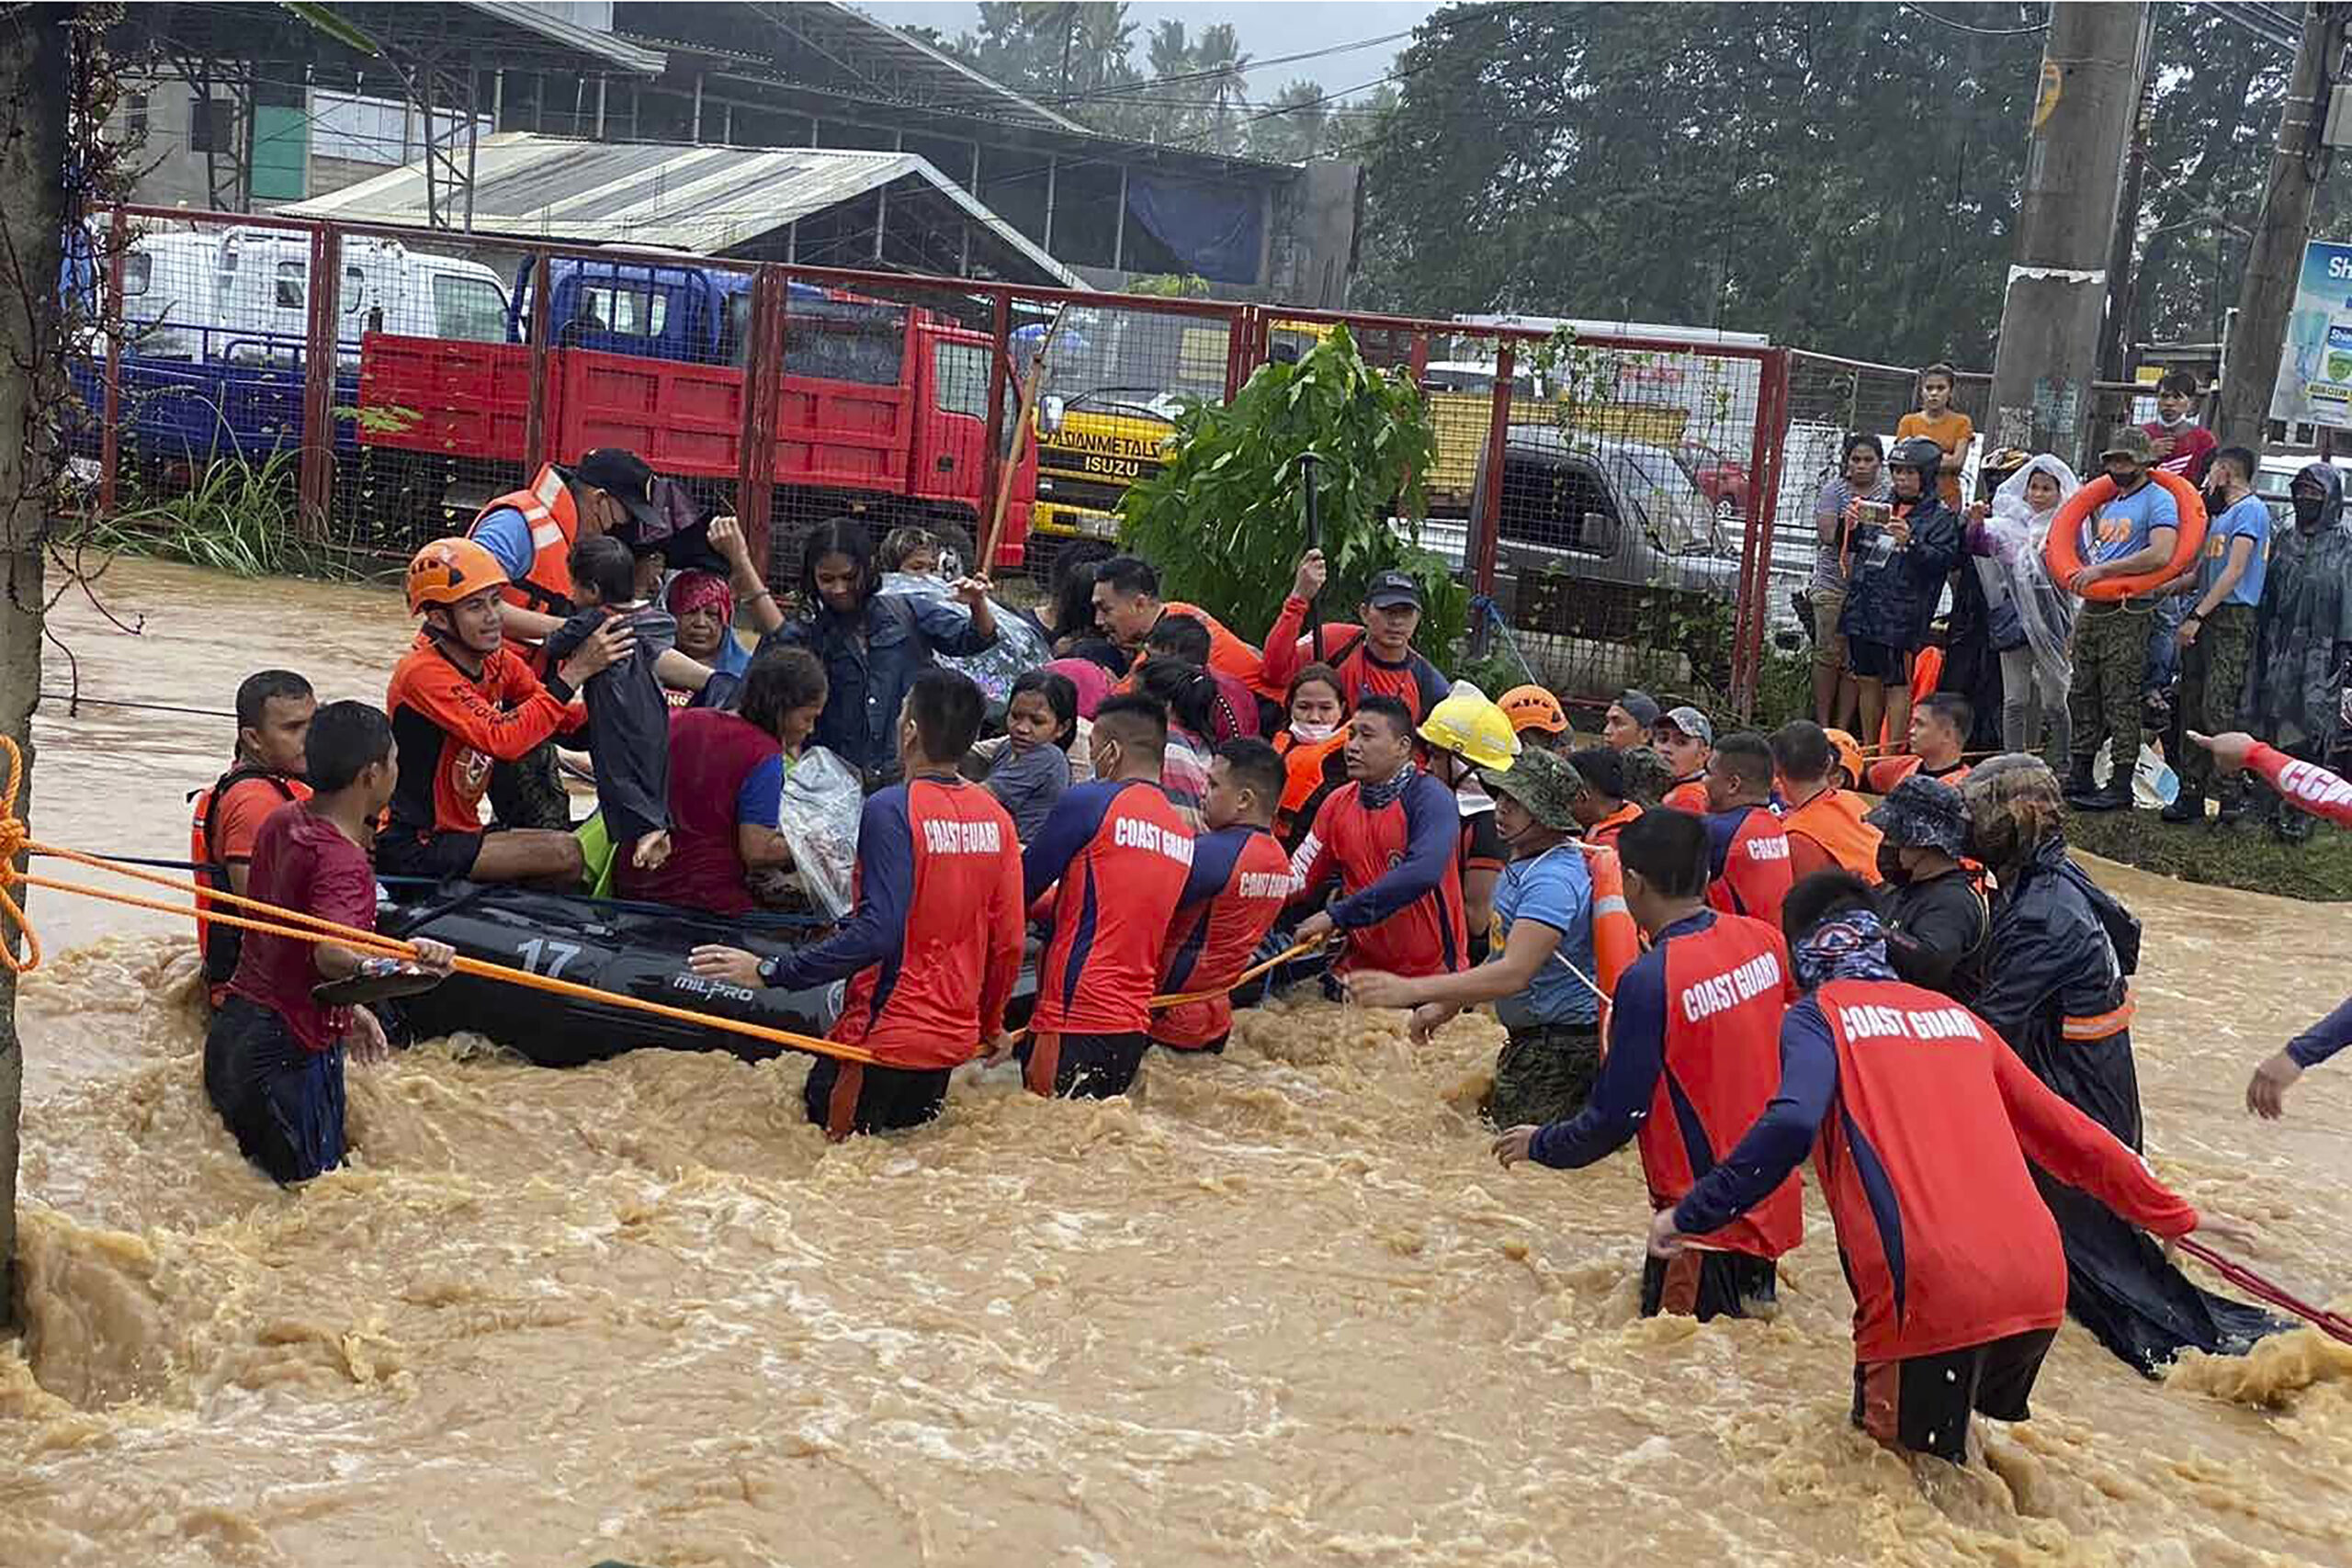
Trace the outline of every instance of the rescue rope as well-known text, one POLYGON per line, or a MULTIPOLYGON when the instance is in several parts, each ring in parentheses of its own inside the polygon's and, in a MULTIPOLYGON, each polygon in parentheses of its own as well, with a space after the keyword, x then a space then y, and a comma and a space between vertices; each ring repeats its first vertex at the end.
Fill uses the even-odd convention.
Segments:
POLYGON ((2306 1303, 2262 1276, 2222 1257, 2192 1237, 2181 1237, 2175 1244, 2179 1250, 2207 1265, 2229 1283, 2261 1301, 2301 1318, 2340 1341, 2352 1345, 2352 1318, 2306 1303))
MULTIPOLYGON (((17 976, 36 970, 43 960, 39 936, 12 890, 19 886, 76 895, 191 919, 198 908, 143 897, 119 891, 36 875, 17 869, 18 857, 45 856, 220 904, 257 911, 268 919, 254 919, 205 908, 204 919, 231 927, 312 943, 331 941, 373 956, 414 960, 415 944, 223 890, 208 889, 192 881, 169 878, 32 839, 17 810, 23 773, 21 752, 12 738, 0 734, 0 752, 7 761, 7 777, 0 799, 0 908, 24 940, 24 953, 0 930, 0 964, 17 976)), ((877 1065, 873 1053, 837 1042, 617 993, 459 955, 453 963, 453 971, 573 998, 615 1006, 839 1059, 877 1065)))
MULTIPOLYGON (((192 919, 198 908, 19 871, 19 858, 50 857, 206 901, 254 911, 250 917, 207 907, 204 919, 227 927, 309 942, 333 942, 366 954, 411 961, 418 955, 413 943, 231 892, 204 887, 193 880, 163 876, 115 860, 35 840, 17 811, 23 776, 22 754, 12 738, 0 734, 0 751, 7 764, 6 784, 0 795, 0 909, 24 942, 21 955, 8 930, 0 930, 0 965, 19 976, 39 968, 44 957, 38 934, 14 892, 19 886, 79 895, 126 907, 192 919)), ((611 1005, 847 1061, 881 1066, 874 1053, 838 1042, 643 998, 458 955, 453 971, 582 1000, 611 1005)), ((1234 982, 1234 989, 1321 944, 1304 942, 1246 971, 1234 982)), ((1152 998, 1150 1006, 1160 1009, 1213 998, 1227 992, 1221 988, 1152 998)))

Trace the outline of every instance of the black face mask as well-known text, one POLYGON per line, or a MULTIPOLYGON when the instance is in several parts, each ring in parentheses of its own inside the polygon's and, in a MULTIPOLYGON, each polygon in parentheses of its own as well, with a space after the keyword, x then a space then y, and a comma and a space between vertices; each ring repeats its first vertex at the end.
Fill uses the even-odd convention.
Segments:
POLYGON ((1900 847, 1890 843, 1882 842, 1876 852, 1876 866, 1883 882, 1897 886, 1905 885, 1912 879, 1900 860, 1900 847))
POLYGON ((2322 498, 2295 494, 2291 500, 2297 522, 2301 525, 2308 527, 2316 525, 2320 519, 2325 502, 2322 498))

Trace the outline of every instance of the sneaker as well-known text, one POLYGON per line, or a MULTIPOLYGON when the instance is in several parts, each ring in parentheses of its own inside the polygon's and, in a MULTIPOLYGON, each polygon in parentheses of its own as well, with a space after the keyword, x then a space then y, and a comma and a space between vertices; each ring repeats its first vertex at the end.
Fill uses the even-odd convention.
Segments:
POLYGON ((2283 808, 2279 817, 2273 824, 2273 830, 2279 841, 2292 845, 2301 845, 2312 838, 2316 819, 2307 813, 2297 809, 2283 808))
POLYGON ((2173 802, 2164 807, 2160 813, 2160 820, 2167 824, 2181 825, 2204 821, 2206 815, 2206 798, 2200 792, 2183 786, 2173 802))

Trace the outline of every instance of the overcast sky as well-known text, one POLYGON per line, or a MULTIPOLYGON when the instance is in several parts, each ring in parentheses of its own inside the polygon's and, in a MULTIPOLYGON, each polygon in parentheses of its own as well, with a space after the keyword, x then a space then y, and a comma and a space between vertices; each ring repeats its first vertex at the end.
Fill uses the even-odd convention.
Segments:
MULTIPOLYGON (((1243 51, 1257 60, 1302 53, 1394 33, 1407 32, 1438 6, 1408 0, 1350 0, 1346 3, 1309 3, 1306 0, 1274 0, 1261 4, 1182 5, 1131 4, 1128 16, 1137 26, 1134 62, 1144 69, 1144 41, 1160 18, 1177 17, 1192 34, 1218 22, 1232 22, 1243 51)), ((1252 99, 1264 99, 1295 77, 1311 79, 1331 93, 1374 82, 1387 71, 1396 53, 1411 40, 1407 38, 1250 72, 1249 85, 1252 99)), ((861 8, 894 26, 932 26, 951 37, 977 27, 978 6, 920 0, 888 3, 861 0, 861 8)))

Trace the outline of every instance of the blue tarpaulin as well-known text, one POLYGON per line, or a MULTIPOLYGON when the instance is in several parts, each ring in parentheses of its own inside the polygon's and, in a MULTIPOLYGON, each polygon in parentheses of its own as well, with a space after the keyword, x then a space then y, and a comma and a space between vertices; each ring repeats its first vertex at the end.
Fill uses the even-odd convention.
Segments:
POLYGON ((1263 205, 1261 192, 1137 174, 1129 179, 1129 209, 1148 231, 1176 254, 1188 270, 1213 281, 1247 285, 1256 284, 1263 242, 1263 205))

